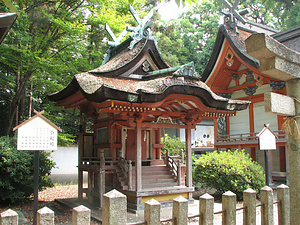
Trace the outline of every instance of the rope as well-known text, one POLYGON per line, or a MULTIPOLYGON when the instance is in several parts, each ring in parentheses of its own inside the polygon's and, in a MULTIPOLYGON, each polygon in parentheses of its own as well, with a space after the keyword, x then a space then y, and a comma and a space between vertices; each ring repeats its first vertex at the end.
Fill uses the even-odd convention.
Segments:
POLYGON ((300 138, 299 126, 298 125, 296 121, 297 118, 300 118, 300 116, 292 116, 288 117, 284 117, 285 121, 282 125, 282 129, 286 129, 289 134, 292 135, 294 134, 295 138, 298 139, 300 138))

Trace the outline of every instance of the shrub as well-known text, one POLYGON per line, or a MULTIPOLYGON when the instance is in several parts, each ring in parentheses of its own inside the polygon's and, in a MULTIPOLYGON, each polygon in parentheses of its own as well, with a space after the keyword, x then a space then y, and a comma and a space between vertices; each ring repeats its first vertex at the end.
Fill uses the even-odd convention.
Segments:
POLYGON ((161 142, 165 145, 164 146, 161 151, 162 153, 162 155, 166 155, 166 151, 168 148, 169 152, 169 155, 172 156, 180 156, 181 154, 181 149, 183 149, 185 155, 185 151, 186 145, 185 147, 185 142, 181 142, 180 138, 175 136, 172 138, 167 134, 165 134, 165 136, 161 138, 161 142))
POLYGON ((249 188, 251 188, 258 193, 261 188, 265 185, 265 178, 264 174, 263 169, 257 162, 251 160, 250 156, 243 151, 236 150, 234 151, 223 151, 217 154, 217 151, 209 152, 201 157, 195 160, 195 165, 193 173, 194 181, 195 182, 203 183, 211 188, 215 188, 218 192, 223 193, 229 190, 236 194, 238 199, 242 199, 243 191, 249 188))
MULTIPOLYGON (((20 151, 16 150, 16 138, 10 138, 5 136, 0 138, 0 202, 4 204, 9 204, 21 202, 25 200, 32 195, 34 186, 34 151, 20 151)), ((52 184, 49 178, 50 172, 54 165, 53 161, 49 157, 50 152, 41 151, 39 155, 39 189, 41 190, 46 187, 50 187, 52 184)))

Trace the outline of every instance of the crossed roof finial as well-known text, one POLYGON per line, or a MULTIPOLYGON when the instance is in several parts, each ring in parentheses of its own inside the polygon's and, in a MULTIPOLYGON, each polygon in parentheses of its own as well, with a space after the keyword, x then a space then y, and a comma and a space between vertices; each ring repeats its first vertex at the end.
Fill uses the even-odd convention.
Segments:
POLYGON ((151 32, 149 28, 150 28, 151 22, 149 21, 153 14, 154 9, 153 9, 142 19, 140 19, 138 15, 134 9, 131 5, 129 5, 129 9, 134 18, 138 24, 136 27, 126 27, 121 34, 117 37, 114 34, 107 23, 106 22, 105 27, 108 33, 113 40, 114 41, 108 41, 109 46, 118 46, 123 38, 127 33, 129 31, 133 33, 130 35, 133 39, 130 44, 129 49, 132 49, 135 44, 143 38, 148 38, 151 36, 151 32))
POLYGON ((242 16, 248 13, 248 9, 244 9, 239 11, 236 10, 237 6, 238 6, 239 0, 235 0, 232 6, 227 0, 220 0, 229 10, 230 11, 221 10, 221 13, 225 15, 224 21, 230 25, 230 27, 234 29, 236 33, 238 33, 237 28, 237 20, 241 21, 244 25, 246 22, 246 21, 242 16))

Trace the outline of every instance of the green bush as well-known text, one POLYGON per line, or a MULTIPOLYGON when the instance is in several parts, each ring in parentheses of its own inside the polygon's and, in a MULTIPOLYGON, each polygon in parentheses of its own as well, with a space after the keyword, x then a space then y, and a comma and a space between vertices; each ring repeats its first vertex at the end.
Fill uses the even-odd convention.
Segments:
POLYGON ((193 173, 194 182, 199 183, 203 183, 209 187, 217 190, 218 192, 223 193, 229 190, 236 194, 238 199, 242 199, 243 191, 249 188, 251 188, 258 193, 261 188, 265 185, 265 178, 264 174, 263 169, 257 162, 251 160, 248 153, 247 155, 244 151, 234 150, 236 151, 223 151, 219 153, 217 151, 209 152, 201 157, 195 160, 195 165, 193 173))
MULTIPOLYGON (((25 200, 32 195, 34 186, 34 151, 20 151, 16 150, 16 138, 4 137, 0 137, 0 204, 11 204, 21 202, 25 200)), ((41 151, 39 155, 39 189, 41 190, 46 187, 50 187, 52 184, 49 178, 50 172, 54 166, 54 162, 49 158, 49 152, 41 151)))
POLYGON ((167 134, 165 134, 165 136, 161 138, 161 142, 165 145, 164 146, 161 151, 162 155, 166 156, 166 152, 167 148, 169 151, 169 155, 172 156, 180 156, 181 154, 181 149, 183 149, 185 155, 185 151, 186 145, 185 147, 185 142, 181 142, 180 138, 175 136, 172 138, 167 134))

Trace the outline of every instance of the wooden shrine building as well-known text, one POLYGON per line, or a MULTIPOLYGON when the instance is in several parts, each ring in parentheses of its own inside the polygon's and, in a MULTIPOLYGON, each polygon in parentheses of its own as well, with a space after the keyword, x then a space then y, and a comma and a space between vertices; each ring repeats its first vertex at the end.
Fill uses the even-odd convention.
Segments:
POLYGON ((150 35, 149 23, 138 19, 139 25, 125 41, 121 43, 111 34, 114 40, 106 55, 103 66, 85 73, 76 74, 70 84, 64 89, 56 93, 49 95, 49 99, 56 102, 57 106, 80 109, 81 115, 94 119, 93 133, 80 132, 79 137, 79 163, 78 167, 79 185, 79 198, 82 198, 84 191, 91 202, 98 198, 102 204, 102 195, 108 190, 117 189, 127 195, 128 207, 137 210, 143 208, 143 203, 153 198, 161 202, 167 202, 181 195, 190 200, 193 190, 192 183, 192 168, 191 131, 201 119, 235 116, 237 111, 246 109, 249 101, 232 100, 216 95, 207 85, 200 80, 200 76, 195 72, 193 63, 177 67, 171 67, 162 59, 156 44, 156 39, 150 35), (186 137, 186 158, 169 156, 162 158, 161 151, 163 145, 161 141, 161 128, 185 129, 186 137), (84 190, 82 182, 84 172, 88 172, 88 188, 84 190))
POLYGON ((299 76, 300 25, 285 31, 280 32, 265 26, 244 20, 228 13, 225 13, 224 24, 220 26, 217 36, 213 52, 204 72, 203 72, 201 80, 209 86, 211 90, 221 96, 233 99, 246 100, 251 102, 247 110, 242 111, 235 117, 220 118, 215 121, 215 139, 214 148, 219 150, 226 149, 244 149, 251 155, 252 159, 257 161, 264 166, 264 156, 263 152, 259 151, 257 134, 264 126, 264 124, 270 124, 270 128, 277 134, 277 150, 273 151, 271 156, 273 176, 274 179, 281 179, 286 177, 288 168, 287 161, 287 138, 283 126, 285 116, 265 113, 265 103, 264 94, 270 92, 286 95, 286 81, 291 77, 295 77, 299 76), (272 50, 258 51, 258 49, 265 45, 282 52, 278 57, 272 50), (285 49, 289 49, 289 54, 284 56, 285 49), (282 66, 282 68, 275 68, 276 64, 282 66), (262 38, 252 38, 256 35, 262 38), (283 66, 290 65, 289 68, 283 66), (264 39, 265 36, 269 38, 264 39))

